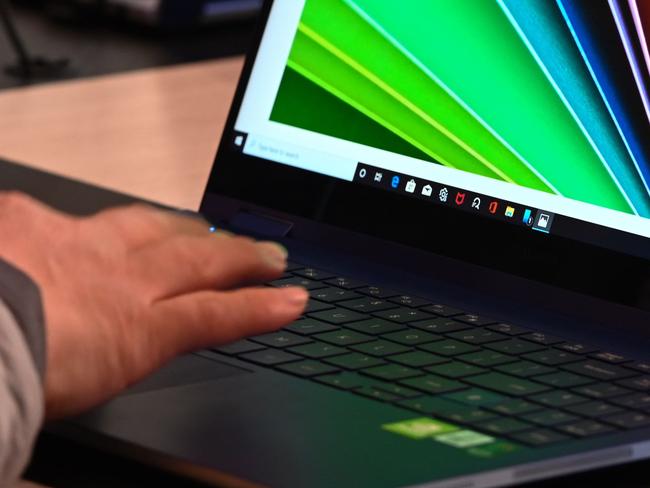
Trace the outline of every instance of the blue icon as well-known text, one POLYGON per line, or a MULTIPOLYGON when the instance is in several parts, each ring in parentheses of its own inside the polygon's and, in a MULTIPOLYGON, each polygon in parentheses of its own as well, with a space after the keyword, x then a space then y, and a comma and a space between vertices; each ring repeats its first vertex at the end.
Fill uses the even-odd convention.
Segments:
POLYGON ((399 185, 400 181, 400 177, 398 176, 393 176, 391 184, 392 188, 397 189, 399 185))
POLYGON ((526 209, 523 216, 522 220, 524 224, 529 226, 532 225, 533 222, 532 217, 532 212, 530 209, 526 209))

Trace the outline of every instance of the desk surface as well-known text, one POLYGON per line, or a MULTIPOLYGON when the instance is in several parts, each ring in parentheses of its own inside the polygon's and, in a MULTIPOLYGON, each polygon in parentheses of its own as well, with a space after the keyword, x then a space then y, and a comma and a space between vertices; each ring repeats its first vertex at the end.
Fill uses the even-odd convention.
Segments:
POLYGON ((159 202, 184 208, 197 209, 210 170, 243 62, 242 57, 225 60, 149 70, 79 81, 51 84, 0 92, 0 113, 9 115, 0 118, 0 156, 55 173, 159 202))

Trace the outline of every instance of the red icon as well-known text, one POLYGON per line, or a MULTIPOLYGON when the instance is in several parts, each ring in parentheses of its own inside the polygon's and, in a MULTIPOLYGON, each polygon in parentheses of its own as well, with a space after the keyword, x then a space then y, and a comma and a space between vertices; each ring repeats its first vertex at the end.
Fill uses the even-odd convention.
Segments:
POLYGON ((465 198, 466 194, 464 193, 458 192, 456 195, 455 200, 456 204, 460 206, 461 205, 464 203, 465 198))
POLYGON ((499 204, 495 201, 492 201, 489 205, 489 211, 491 214, 495 214, 497 212, 499 204))

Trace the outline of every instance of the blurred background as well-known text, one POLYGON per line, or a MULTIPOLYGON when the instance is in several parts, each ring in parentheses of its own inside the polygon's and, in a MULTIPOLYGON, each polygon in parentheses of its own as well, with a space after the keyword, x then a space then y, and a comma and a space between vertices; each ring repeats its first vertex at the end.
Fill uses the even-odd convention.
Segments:
POLYGON ((0 0, 0 64, 0 89, 58 80, 94 76, 124 71, 225 57, 245 53, 254 35, 256 16, 263 0, 0 0))

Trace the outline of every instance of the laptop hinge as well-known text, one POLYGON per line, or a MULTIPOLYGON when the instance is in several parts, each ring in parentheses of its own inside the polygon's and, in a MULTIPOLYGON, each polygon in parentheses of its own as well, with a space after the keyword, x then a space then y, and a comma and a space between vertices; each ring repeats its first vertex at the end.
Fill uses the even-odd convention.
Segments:
POLYGON ((229 226, 232 230, 244 233, 275 238, 286 237, 293 227, 295 223, 259 213, 247 211, 241 211, 234 215, 229 221, 229 226))

